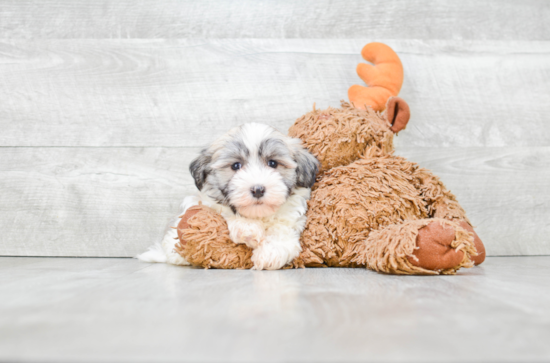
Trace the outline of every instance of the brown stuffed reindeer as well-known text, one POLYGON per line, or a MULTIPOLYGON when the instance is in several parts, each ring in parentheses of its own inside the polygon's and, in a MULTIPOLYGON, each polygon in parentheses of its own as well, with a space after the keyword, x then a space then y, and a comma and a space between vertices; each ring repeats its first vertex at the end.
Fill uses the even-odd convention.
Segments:
MULTIPOLYGON (((287 267, 362 267, 385 273, 402 274, 453 274, 462 267, 471 267, 484 261, 485 249, 455 197, 435 175, 415 163, 394 155, 393 135, 404 129, 409 119, 409 108, 403 100, 395 96, 401 86, 403 73, 400 61, 389 47, 377 43, 375 47, 366 46, 362 52, 365 59, 374 61, 376 68, 357 67, 367 84, 372 85, 369 74, 376 78, 376 90, 365 92, 357 86, 350 87, 350 98, 362 103, 360 109, 342 101, 341 108, 316 109, 298 118, 289 131, 290 136, 297 137, 320 162, 320 171, 308 205, 306 227, 301 236, 302 253, 287 267), (382 97, 387 100, 385 113, 375 111, 385 108, 379 104, 382 97), (377 48, 377 57, 370 53, 377 48), (383 67, 376 63, 376 59, 383 63, 383 67)), ((252 269, 252 250, 243 244, 236 244, 231 241, 225 220, 221 216, 205 206, 199 205, 189 209, 180 221, 176 251, 192 265, 208 268, 252 269)))

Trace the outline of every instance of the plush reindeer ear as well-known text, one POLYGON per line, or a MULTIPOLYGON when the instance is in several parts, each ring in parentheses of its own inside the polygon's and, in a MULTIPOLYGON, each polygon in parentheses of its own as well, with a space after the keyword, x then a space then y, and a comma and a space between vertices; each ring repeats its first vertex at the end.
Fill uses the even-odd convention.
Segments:
POLYGON ((405 128, 410 118, 410 110, 408 104, 404 100, 399 97, 390 97, 386 105, 386 115, 387 119, 392 125, 390 129, 395 133, 397 133, 405 128))

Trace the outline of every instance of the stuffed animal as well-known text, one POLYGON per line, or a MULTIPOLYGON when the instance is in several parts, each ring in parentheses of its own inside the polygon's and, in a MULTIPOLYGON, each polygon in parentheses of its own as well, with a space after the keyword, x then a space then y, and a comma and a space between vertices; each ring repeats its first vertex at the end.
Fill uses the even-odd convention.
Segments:
MULTIPOLYGON (((409 119, 409 109, 405 101, 397 97, 390 97, 385 104, 386 112, 377 112, 369 102, 360 108, 342 101, 341 108, 315 109, 299 118, 289 130, 289 135, 299 138, 320 163, 320 172, 308 203, 307 222, 301 237, 302 253, 286 268, 311 267, 362 267, 385 273, 400 274, 453 274, 462 267, 471 267, 484 261, 485 249, 455 197, 435 175, 402 157, 394 155, 393 135, 405 127, 409 119)), ((179 242, 175 250, 192 265, 208 268, 243 269, 252 268, 252 250, 245 245, 232 243, 226 223, 222 216, 205 206, 200 205, 189 208, 177 226, 179 242)), ((403 72, 397 73, 401 80, 389 79, 394 92, 399 90, 403 72)), ((377 87, 387 89, 385 82, 379 82, 377 87)), ((392 48, 376 46, 384 51, 392 48)))

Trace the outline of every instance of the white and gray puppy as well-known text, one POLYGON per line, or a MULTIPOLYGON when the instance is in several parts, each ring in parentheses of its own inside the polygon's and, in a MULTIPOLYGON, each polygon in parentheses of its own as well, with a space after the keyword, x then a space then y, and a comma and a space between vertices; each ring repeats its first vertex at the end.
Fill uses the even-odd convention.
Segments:
MULTIPOLYGON (((287 136, 264 124, 250 123, 233 129, 206 148, 200 154, 190 165, 190 171, 199 190, 199 195, 185 198, 181 208, 181 215, 190 207, 201 202, 219 212, 227 221, 231 239, 236 243, 243 243, 254 249, 252 259, 255 269, 279 269, 293 260, 301 252, 300 235, 305 227, 307 204, 319 165, 317 159, 304 148, 299 139, 287 136)), ((183 265, 188 264, 180 255, 174 252, 177 234, 174 229, 170 227, 161 243, 138 256, 139 259, 150 262, 164 262, 183 265)), ((171 226, 177 226, 179 217, 172 221, 171 226)))

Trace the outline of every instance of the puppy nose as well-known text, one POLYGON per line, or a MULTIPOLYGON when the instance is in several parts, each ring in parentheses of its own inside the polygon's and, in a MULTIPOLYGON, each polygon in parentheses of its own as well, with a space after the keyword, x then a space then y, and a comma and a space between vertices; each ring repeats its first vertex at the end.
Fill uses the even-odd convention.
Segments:
POLYGON ((260 198, 264 195, 265 191, 265 187, 264 186, 256 185, 251 188, 251 192, 254 197, 259 199, 260 198))

